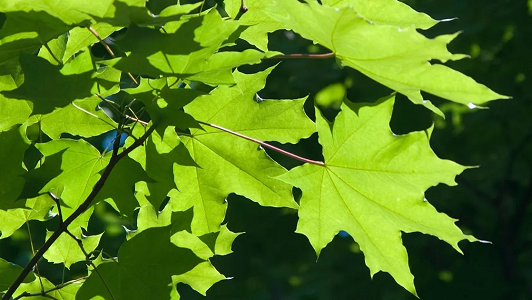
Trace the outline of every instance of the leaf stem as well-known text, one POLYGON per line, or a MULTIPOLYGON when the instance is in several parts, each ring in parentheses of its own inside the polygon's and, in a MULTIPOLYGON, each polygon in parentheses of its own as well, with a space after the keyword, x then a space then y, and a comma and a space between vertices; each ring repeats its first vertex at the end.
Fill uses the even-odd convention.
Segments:
POLYGON ((2 298, 4 300, 10 299, 13 294, 38 262, 42 258, 44 254, 59 237, 63 233, 68 230, 68 226, 78 217, 89 208, 92 202, 96 197, 104 185, 116 164, 120 161, 119 160, 144 143, 144 142, 151 134, 155 130, 155 126, 151 126, 145 133, 144 135, 137 140, 129 147, 119 154, 118 151, 119 149, 120 139, 116 139, 111 158, 107 166, 99 179, 94 186, 91 192, 84 202, 65 220, 59 225, 57 230, 49 237, 24 268, 20 274, 9 288, 2 298))
POLYGON ((267 143, 244 135, 226 128, 213 124, 200 121, 196 121, 199 123, 207 126, 212 127, 231 134, 239 137, 256 143, 262 146, 273 150, 287 156, 300 161, 307 163, 321 166, 325 166, 324 162, 320 161, 311 160, 297 155, 282 149, 276 147, 267 143))
MULTIPOLYGON (((113 58, 116 58, 116 56, 112 49, 110 47, 100 36, 93 28, 89 26, 88 29, 99 41, 102 45, 113 58)), ((139 85, 139 83, 129 71, 128 73, 128 75, 136 85, 139 85)))
POLYGON ((273 56, 265 59, 326 59, 335 57, 335 53, 333 52, 329 52, 331 53, 317 54, 286 54, 273 56))

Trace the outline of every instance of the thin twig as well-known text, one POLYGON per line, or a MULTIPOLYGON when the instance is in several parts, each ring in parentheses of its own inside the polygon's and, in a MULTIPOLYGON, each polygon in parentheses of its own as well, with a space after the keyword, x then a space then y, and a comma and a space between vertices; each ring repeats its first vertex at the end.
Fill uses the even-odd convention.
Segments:
MULTIPOLYGON (((110 47, 100 36, 93 28, 89 26, 88 29, 99 41, 104 47, 110 55, 114 58, 116 58, 116 56, 115 54, 110 47)), ((139 85, 139 83, 134 77, 132 74, 128 72, 128 75, 136 85, 139 85)))
POLYGON ((141 120, 137 117, 133 117, 129 115, 125 115, 125 116, 127 119, 134 120, 134 121, 139 123, 145 126, 147 126, 149 123, 145 121, 141 120))
POLYGON ((264 147, 271 149, 287 156, 306 163, 322 166, 325 166, 324 162, 320 161, 311 160, 294 154, 285 150, 281 149, 269 144, 250 137, 244 135, 226 128, 213 124, 208 123, 200 121, 197 121, 198 123, 212 127, 231 134, 242 138, 256 143, 264 147))
POLYGON ((273 56, 265 59, 324 59, 333 58, 335 57, 335 53, 331 52, 332 53, 316 54, 286 54, 273 56))
POLYGON ((205 1, 207 0, 203 0, 199 11, 198 14, 198 16, 200 16, 202 11, 205 4, 205 1))

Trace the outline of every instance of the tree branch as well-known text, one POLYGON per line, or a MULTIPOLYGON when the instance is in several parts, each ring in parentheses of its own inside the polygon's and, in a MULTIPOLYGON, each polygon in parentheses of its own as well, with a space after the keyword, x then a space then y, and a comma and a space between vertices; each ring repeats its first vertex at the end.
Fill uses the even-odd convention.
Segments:
POLYGON ((64 232, 68 231, 68 226, 79 216, 88 209, 93 201, 101 190, 116 164, 124 157, 136 148, 143 144, 155 128, 155 126, 151 126, 142 137, 137 140, 128 148, 119 154, 118 153, 120 141, 120 138, 115 139, 112 156, 107 166, 99 179, 94 186, 91 192, 85 201, 65 220, 59 225, 57 229, 35 254, 16 279, 2 298, 4 300, 10 299, 13 294, 33 268, 43 256, 44 254, 59 237, 64 232))
POLYGON ((204 122, 200 121, 197 121, 198 123, 212 127, 231 134, 239 137, 256 143, 262 146, 273 150, 287 156, 306 163, 322 166, 326 166, 324 162, 320 161, 311 160, 294 154, 285 150, 281 149, 269 144, 250 137, 244 135, 217 125, 204 122))

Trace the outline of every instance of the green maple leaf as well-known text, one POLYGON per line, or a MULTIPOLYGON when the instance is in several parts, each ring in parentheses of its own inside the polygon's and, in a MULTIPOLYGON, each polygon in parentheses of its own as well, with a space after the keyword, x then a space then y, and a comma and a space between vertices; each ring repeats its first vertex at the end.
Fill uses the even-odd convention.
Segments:
POLYGON ((203 261, 188 249, 180 248, 171 242, 171 226, 166 227, 150 228, 140 233, 122 245, 118 254, 118 261, 100 264, 97 269, 112 293, 112 298, 96 272, 92 272, 77 294, 75 299, 91 299, 97 295, 106 299, 169 299, 178 295, 172 282, 172 276, 183 274, 191 270, 203 261))
POLYGON ((18 88, 12 91, 1 92, 6 97, 31 101, 33 105, 33 109, 32 114, 44 114, 52 112, 56 108, 65 107, 74 100, 83 99, 103 90, 109 90, 105 87, 112 87, 116 83, 107 81, 106 78, 98 79, 93 69, 93 64, 89 51, 84 51, 67 64, 62 67, 52 65, 44 59, 30 55, 25 55, 21 56, 20 61, 25 76, 23 84, 18 88), (57 88, 60 85, 61 89, 57 88))
POLYGON ((13 60, 23 53, 32 53, 39 49, 42 45, 62 34, 66 33, 71 27, 58 18, 44 11, 35 11, 31 9, 35 7, 25 7, 27 1, 2 1, 0 4, 0 11, 6 13, 6 21, 0 31, 0 65, 13 60))
POLYGON ((29 145, 23 138, 17 127, 5 132, 0 132, 0 157, 4 157, 5 159, 0 160, 0 169, 2 173, 2 180, 0 180, 0 209, 11 206, 11 205, 19 196, 24 186, 24 179, 20 176, 25 173, 22 164, 24 158, 24 154, 29 145))
POLYGON ((23 101, 16 99, 6 98, 0 92, 0 111, 4 112, 9 111, 9 114, 0 114, 0 132, 7 130, 16 124, 20 124, 27 120, 30 115, 32 110, 32 106, 31 102, 27 101, 23 101))
POLYGON ((65 218, 83 202, 91 191, 94 185, 100 177, 99 172, 104 169, 107 164, 110 155, 102 156, 98 150, 83 140, 74 140, 63 139, 59 140, 55 140, 45 143, 35 145, 45 157, 45 161, 43 165, 25 174, 26 183, 25 192, 21 197, 29 197, 48 192, 52 192, 64 202, 63 213, 65 218))
POLYGON ((102 0, 86 5, 86 0, 73 0, 58 4, 53 2, 38 0, 16 0, 14 1, 4 1, 0 3, 0 11, 6 14, 6 21, 0 32, 0 64, 15 58, 22 53, 32 53, 44 44, 68 31, 78 25, 85 27, 91 26, 92 23, 104 23, 116 27, 124 27, 134 24, 141 26, 161 26, 169 22, 179 20, 184 15, 201 5, 200 3, 184 5, 173 5, 161 11, 159 15, 154 15, 145 8, 146 1, 130 0, 117 1, 111 0, 102 0))
POLYGON ((397 0, 374 0, 370 1, 358 0, 323 0, 322 4, 340 8, 348 7, 350 6, 364 18, 376 24, 392 25, 403 28, 411 27, 423 29, 428 29, 438 23, 438 22, 426 14, 417 12, 407 5, 397 0))
POLYGON ((163 227, 172 224, 172 232, 178 232, 181 234, 173 238, 176 245, 193 250, 200 258, 207 259, 217 255, 226 255, 232 253, 232 243, 240 233, 231 232, 226 225, 222 225, 218 231, 199 236, 191 234, 191 224, 193 216, 192 209, 182 212, 172 212, 171 206, 167 205, 162 211, 157 212, 152 205, 148 204, 140 207, 137 219, 137 231, 129 233, 128 237, 131 237, 149 228, 158 227, 163 227))
POLYGON ((191 102, 196 98, 206 93, 201 91, 189 89, 180 89, 168 87, 166 78, 153 80, 147 79, 141 80, 140 84, 137 88, 123 89, 130 97, 125 98, 130 99, 140 100, 145 106, 150 118, 157 127, 156 131, 162 136, 169 125, 183 129, 191 127, 199 127, 198 123, 189 115, 184 112, 182 108, 187 104, 191 102))
POLYGON ((428 40, 413 27, 401 29, 394 26, 371 24, 350 7, 335 8, 311 2, 305 4, 294 1, 278 1, 274 9, 270 7, 265 11, 273 18, 282 22, 305 38, 318 43, 332 50, 343 65, 353 68, 380 83, 407 96, 413 103, 421 104, 442 115, 441 111, 423 97, 420 92, 424 91, 455 102, 465 104, 482 104, 488 101, 508 97, 497 94, 485 86, 477 83, 471 78, 441 64, 430 64, 431 60, 443 61, 463 59, 465 55, 451 54, 445 47, 456 35, 444 35, 428 40), (315 24, 321 24, 318 30, 315 24))
POLYGON ((98 97, 94 96, 79 101, 75 101, 63 108, 54 111, 41 117, 40 122, 42 131, 53 139, 59 139, 62 133, 67 133, 78 136, 87 137, 97 136, 114 129, 118 126, 103 110, 97 108, 101 101, 98 97))
POLYGON ((44 58, 52 64, 56 65, 60 65, 64 63, 67 41, 68 41, 68 34, 65 33, 47 43, 46 46, 42 46, 39 51, 38 56, 44 58))
POLYGON ((2 69, 0 71, 0 91, 12 90, 17 88, 23 83, 24 77, 22 70, 18 61, 12 60, 2 65, 2 69))
POLYGON ((154 29, 131 26, 124 38, 116 43, 124 51, 132 53, 127 57, 118 58, 107 61, 106 63, 118 69, 139 74, 145 74, 156 77, 160 75, 174 75, 188 77, 192 79, 217 84, 226 82, 232 68, 245 64, 259 63, 262 58, 271 55, 254 50, 248 50, 241 52, 224 52, 216 53, 220 47, 228 41, 233 33, 238 29, 239 23, 232 21, 224 21, 215 9, 204 15, 192 18, 185 22, 181 22, 178 28, 173 31, 168 28, 166 33, 162 33, 158 30, 154 29), (199 73, 208 73, 202 77, 198 77, 199 73))
MULTIPOLYGON (((0 259, 0 294, 5 291, 6 291, 19 275, 22 271, 21 267, 11 263, 1 258, 0 259)), ((27 275, 23 282, 28 283, 35 279, 34 275, 31 271, 31 273, 27 275)))
MULTIPOLYGON (((225 214, 226 205, 224 200, 229 193, 236 193, 266 206, 297 208, 291 193, 291 187, 273 178, 287 171, 272 160, 254 143, 207 126, 202 129, 191 129, 191 135, 180 137, 194 160, 200 167, 178 165, 174 165, 175 182, 179 191, 173 193, 169 204, 176 210, 185 210, 194 206, 194 219, 192 223, 193 233, 202 234, 218 230, 225 214)), ((257 92, 264 87, 267 76, 271 69, 251 75, 244 74, 237 71, 233 73, 237 86, 232 87, 220 86, 207 95, 198 98, 185 107, 185 111, 198 120, 213 123, 257 139, 264 140, 295 143, 300 139, 308 137, 315 131, 313 123, 308 119, 303 110, 304 99, 292 100, 266 100, 258 103, 253 100, 257 92)))
MULTIPOLYGON (((99 41, 95 35, 90 31, 85 28, 79 27, 75 27, 68 32, 68 38, 65 51, 63 55, 63 63, 66 63, 68 59, 81 50, 85 48, 98 42, 99 41)), ((114 32, 119 30, 123 27, 113 26, 109 24, 105 23, 97 23, 90 26, 103 40, 109 36, 114 32)))
MULTIPOLYGON (((271 8, 275 9, 275 2, 268 0, 262 1, 249 1, 245 2, 247 10, 240 18, 238 22, 248 27, 241 33, 240 38, 248 42, 264 52, 268 50, 268 34, 282 29, 287 29, 286 25, 282 22, 274 19, 264 12, 267 8, 271 8)), ((231 18, 235 18, 239 14, 241 5, 241 0, 226 0, 224 2, 226 11, 231 18)))
POLYGON ((183 274, 177 275, 172 276, 172 280, 173 284, 181 283, 185 283, 198 292, 204 296, 205 296, 208 289, 216 283, 222 280, 226 280, 226 277, 218 272, 212 265, 209 261, 200 263, 191 270, 183 274))
MULTIPOLYGON (((62 108, 57 109, 48 114, 41 116, 39 121, 41 130, 53 139, 58 139, 62 133, 67 133, 84 137, 89 137, 96 136, 117 128, 117 124, 100 108, 101 99, 95 95, 84 99, 75 101, 62 108)), ((97 71, 94 75, 96 79, 106 83, 107 86, 99 85, 98 90, 100 97, 105 97, 119 91, 119 85, 121 72, 112 68, 107 67, 97 71)))
MULTIPOLYGON (((82 282, 78 282, 70 284, 64 286, 59 289, 55 289, 45 294, 48 296, 34 296, 30 298, 37 300, 52 299, 49 297, 53 297, 53 299, 70 300, 76 299, 76 294, 82 285, 82 282)), ((53 289, 57 286, 51 282, 46 278, 40 276, 40 278, 36 278, 30 282, 21 284, 12 296, 16 297, 25 292, 30 293, 41 293, 42 289, 47 290, 53 289)))
POLYGON ((105 185, 100 191, 94 201, 96 203, 103 200, 108 201, 116 210, 120 212, 123 217, 131 221, 134 211, 139 205, 139 204, 135 197, 133 188, 137 182, 142 181, 148 182, 152 181, 141 166, 141 165, 129 157, 123 157, 116 165, 107 180, 105 185))
MULTIPOLYGON (((184 145, 177 135, 173 126, 167 127, 162 136, 154 131, 143 147, 139 147, 130 153, 130 157, 139 163, 152 181, 136 186, 137 198, 141 206, 146 203, 150 203, 155 207, 159 207, 166 198, 170 192, 176 188, 173 173, 174 164, 180 164, 186 166, 197 166, 184 145)), ((131 142, 129 138, 126 142, 127 147, 131 142)), ((138 126, 136 131, 141 131, 138 126)))
POLYGON ((0 222, 0 239, 6 238, 10 236, 18 229, 29 221, 34 220, 44 221, 53 217, 51 213, 51 208, 57 204, 46 194, 35 198, 27 199, 24 201, 18 201, 15 206, 23 205, 23 207, 15 207, 3 210, 0 210, 0 218, 3 222, 0 222))
POLYGON ((325 161, 325 166, 307 164, 295 168, 278 178, 302 189, 303 195, 300 204, 297 232, 306 235, 317 253, 328 244, 339 231, 343 230, 349 233, 360 246, 372 276, 379 271, 389 272, 399 284, 415 295, 413 277, 409 269, 406 251, 401 242, 401 232, 421 232, 435 236, 447 242, 459 252, 458 242, 464 239, 475 240, 472 236, 467 236, 454 224, 455 220, 437 211, 424 198, 425 189, 440 183, 455 185, 454 177, 461 173, 465 168, 453 162, 439 159, 429 146, 430 130, 426 132, 414 132, 400 136, 394 135, 388 127, 392 112, 394 96, 368 106, 344 104, 333 125, 328 123, 321 114, 317 113, 317 127, 325 161))
MULTIPOLYGON (((68 270, 72 264, 82 261, 86 261, 86 258, 78 243, 69 235, 65 233, 63 233, 44 254, 44 258, 48 261, 56 264, 63 263, 68 270)), ((103 234, 88 236, 83 236, 81 232, 81 228, 79 227, 75 230, 71 230, 69 231, 81 241, 84 249, 88 253, 94 252, 99 243, 100 239, 103 234)), ((54 233, 50 231, 47 231, 46 236, 47 239, 54 233)))
MULTIPOLYGON (((153 206, 148 204, 141 207, 139 211, 137 222, 138 227, 136 232, 132 233, 128 236, 134 236, 150 228, 167 226, 171 225, 171 232, 173 233, 171 240, 174 244, 180 247, 192 250, 197 256, 203 259, 208 259, 216 255, 225 255, 231 253, 231 246, 234 240, 240 233, 232 233, 225 225, 221 227, 220 231, 207 234, 199 237, 191 233, 190 225, 192 220, 192 210, 190 209, 184 212, 172 212, 170 206, 166 206, 161 212, 157 212, 153 206)), ((181 282, 189 285, 204 296, 208 288, 226 277, 219 273, 210 262, 206 261, 199 264, 189 271, 183 274, 172 276, 174 285, 181 282)))

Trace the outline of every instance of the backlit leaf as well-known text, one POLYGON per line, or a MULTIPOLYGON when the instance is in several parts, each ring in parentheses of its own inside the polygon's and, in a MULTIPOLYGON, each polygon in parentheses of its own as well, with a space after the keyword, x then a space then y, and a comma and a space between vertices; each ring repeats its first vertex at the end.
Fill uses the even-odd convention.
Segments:
POLYGON ((340 9, 320 5, 314 2, 305 4, 294 1, 276 1, 280 8, 268 10, 268 14, 273 18, 282 22, 305 38, 312 40, 332 50, 344 65, 355 69, 376 81, 407 96, 414 103, 421 104, 438 113, 443 114, 429 101, 425 100, 420 92, 424 91, 452 101, 464 104, 481 104, 491 100, 507 98, 490 90, 485 86, 477 83, 471 78, 441 64, 431 64, 430 61, 437 60, 442 62, 464 58, 464 55, 452 54, 445 47, 457 35, 444 35, 431 39, 427 39, 413 28, 402 29, 397 27, 372 24, 348 6, 340 9), (316 30, 314 24, 321 24, 320 30, 316 30))
POLYGON ((318 255, 341 229, 353 237, 365 255, 365 260, 372 276, 379 271, 389 272, 399 284, 412 293, 416 294, 412 275, 409 270, 407 254, 401 240, 401 232, 421 232, 435 236, 447 242, 459 252, 458 242, 465 239, 476 240, 471 236, 467 236, 454 224, 455 220, 437 211, 424 198, 425 189, 440 183, 455 185, 454 178, 465 168, 453 162, 439 159, 429 146, 430 130, 423 132, 414 132, 400 136, 394 135, 388 127, 394 101, 393 96, 371 105, 344 104, 333 125, 317 113, 317 126, 326 166, 306 164, 293 169, 279 178, 302 189, 303 193, 300 206, 297 231, 307 236, 318 255))
MULTIPOLYGON (((174 166, 175 182, 180 192, 173 193, 169 204, 176 210, 185 210, 194 206, 194 219, 192 225, 193 233, 202 234, 218 230, 226 209, 225 199, 229 193, 236 193, 266 206, 298 208, 291 195, 291 187, 273 178, 284 173, 285 169, 273 161, 254 143, 203 125, 203 129, 191 129, 191 136, 183 135, 181 138, 199 167, 178 165, 174 166)), ((274 140, 285 143, 290 142, 294 143, 311 135, 314 131, 313 124, 306 116, 302 108, 305 99, 293 100, 266 100, 259 103, 254 101, 255 94, 264 86, 266 78, 272 69, 248 76, 235 70, 234 75, 237 86, 229 87, 220 86, 209 95, 200 97, 185 107, 185 111, 191 114, 195 119, 213 123, 252 137, 264 140, 274 140)))

